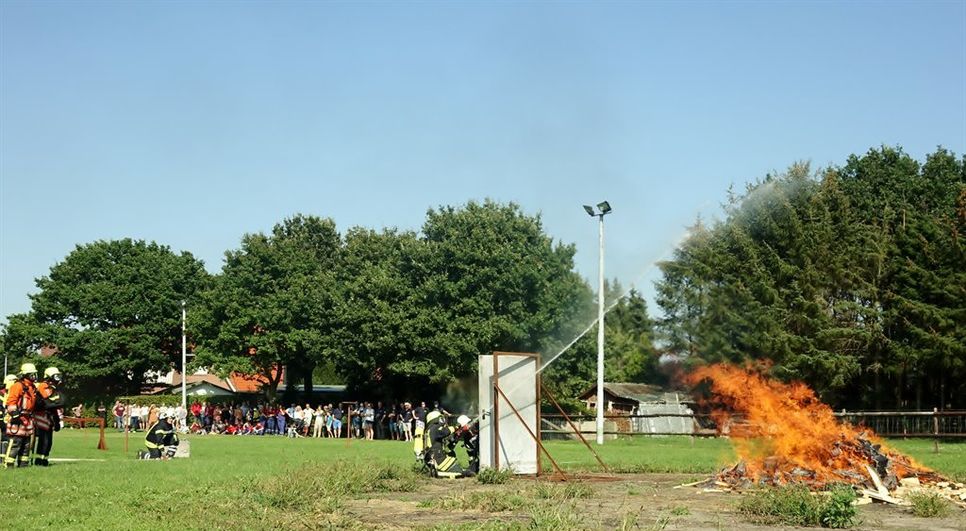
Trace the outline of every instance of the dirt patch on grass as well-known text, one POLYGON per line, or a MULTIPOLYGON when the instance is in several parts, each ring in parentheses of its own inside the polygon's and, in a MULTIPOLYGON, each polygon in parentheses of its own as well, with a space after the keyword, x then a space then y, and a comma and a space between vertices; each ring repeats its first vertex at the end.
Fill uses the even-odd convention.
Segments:
MULTIPOLYGON (((342 511, 347 519, 367 528, 384 529, 520 529, 534 527, 540 529, 619 529, 672 530, 773 529, 747 521, 734 510, 741 495, 736 493, 706 493, 698 489, 673 487, 702 478, 689 474, 627 474, 614 481, 580 481, 578 485, 529 479, 515 479, 504 485, 483 485, 472 479, 428 481, 412 492, 378 493, 344 501, 342 511)), ((960 511, 942 519, 914 517, 907 508, 875 504, 858 507, 861 522, 855 529, 966 531, 966 513, 960 511)))

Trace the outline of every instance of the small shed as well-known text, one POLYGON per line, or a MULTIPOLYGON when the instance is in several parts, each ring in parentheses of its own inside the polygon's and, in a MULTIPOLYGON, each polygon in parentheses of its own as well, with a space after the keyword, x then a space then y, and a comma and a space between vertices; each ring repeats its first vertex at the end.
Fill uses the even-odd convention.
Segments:
MULTIPOLYGON (((672 434, 693 434, 696 427, 691 396, 684 392, 664 389, 655 385, 631 383, 604 383, 605 415, 627 415, 627 421, 618 421, 619 430, 637 433, 672 434)), ((596 410, 597 386, 595 385, 578 397, 591 409, 596 410)))
MULTIPOLYGON (((612 383, 604 382, 604 388, 605 414, 630 414, 638 407, 641 402, 650 402, 657 401, 664 392, 660 387, 648 384, 628 383, 612 383)), ((588 408, 596 411, 597 386, 595 385, 578 397, 588 408)))

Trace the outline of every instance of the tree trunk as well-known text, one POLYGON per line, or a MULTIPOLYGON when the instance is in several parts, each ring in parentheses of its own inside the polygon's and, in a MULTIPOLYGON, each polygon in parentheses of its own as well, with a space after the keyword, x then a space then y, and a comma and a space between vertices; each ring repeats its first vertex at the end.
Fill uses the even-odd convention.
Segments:
POLYGON ((922 397, 923 393, 922 378, 923 380, 921 373, 916 380, 916 410, 921 412, 922 408, 922 397))
POLYGON ((302 381, 303 379, 303 398, 306 403, 310 403, 312 398, 313 386, 312 377, 313 379, 314 364, 303 368, 302 381))
POLYGON ((940 371, 939 390, 939 410, 943 411, 945 407, 945 373, 942 371, 940 371))
POLYGON ((874 373, 873 391, 874 401, 874 409, 878 410, 882 410, 881 383, 881 371, 877 369, 874 373))
POLYGON ((277 390, 276 386, 270 383, 265 386, 264 390, 266 399, 269 404, 275 404, 277 401, 277 390))
POLYGON ((903 375, 906 373, 902 367, 896 375, 895 388, 895 406, 897 410, 901 410, 904 408, 903 399, 903 392, 904 388, 903 375))
POLYGON ((265 388, 266 397, 269 401, 270 405, 276 403, 278 395, 277 390, 279 384, 281 380, 282 370, 277 364, 273 367, 269 368, 267 375, 268 382, 265 388))

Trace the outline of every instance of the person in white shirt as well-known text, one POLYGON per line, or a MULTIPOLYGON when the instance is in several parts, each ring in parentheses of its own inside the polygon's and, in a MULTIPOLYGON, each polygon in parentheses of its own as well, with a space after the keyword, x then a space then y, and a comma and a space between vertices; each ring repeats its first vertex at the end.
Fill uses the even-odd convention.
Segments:
POLYGON ((130 430, 136 432, 141 428, 141 416, 140 418, 141 406, 134 405, 129 408, 130 410, 130 430))
POLYGON ((187 409, 179 405, 176 409, 175 413, 177 422, 177 428, 180 432, 184 433, 188 433, 188 427, 186 422, 187 416, 187 409))
POLYGON ((315 411, 315 422, 314 426, 313 437, 320 438, 323 436, 323 432, 326 422, 326 417, 327 413, 324 408, 320 405, 315 411))
POLYGON ((303 409, 303 418, 302 416, 303 424, 303 431, 304 435, 309 436, 311 435, 311 431, 312 425, 314 418, 314 411, 310 404, 306 403, 303 409))
POLYGON ((363 415, 364 424, 365 440, 374 440, 374 421, 375 413, 371 403, 366 402, 360 413, 363 415))

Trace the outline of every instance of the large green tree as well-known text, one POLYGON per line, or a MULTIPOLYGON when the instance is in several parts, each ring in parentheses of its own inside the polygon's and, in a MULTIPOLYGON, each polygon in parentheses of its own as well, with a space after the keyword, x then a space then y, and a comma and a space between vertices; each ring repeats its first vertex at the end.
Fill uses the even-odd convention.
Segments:
POLYGON ((441 323, 441 315, 427 303, 421 287, 426 277, 426 248, 414 232, 405 232, 389 229, 380 232, 363 228, 352 228, 346 234, 339 278, 343 296, 335 305, 340 322, 334 332, 338 342, 332 352, 336 369, 355 388, 366 386, 384 391, 413 389, 430 382, 445 381, 440 376, 450 364, 449 356, 433 348, 433 338, 441 323))
POLYGON ((573 270, 574 246, 555 243, 544 231, 539 217, 524 214, 518 205, 489 201, 429 210, 421 233, 353 229, 347 234, 341 281, 347 293, 339 308, 341 323, 338 367, 352 383, 381 382, 384 387, 438 385, 473 374, 478 355, 496 351, 542 351, 569 334, 576 316, 586 305, 586 284, 573 270))
POLYGON ((889 389, 894 393, 890 401, 902 406, 923 407, 948 405, 966 393, 964 366, 966 351, 966 261, 961 238, 966 228, 966 164, 944 149, 937 149, 922 165, 899 149, 884 148, 851 158, 836 174, 855 209, 855 223, 874 235, 868 276, 874 281, 875 300, 871 302, 882 332, 875 350, 877 371, 872 392, 880 398, 889 389))
POLYGON ((812 174, 806 165, 794 165, 785 174, 766 177, 740 194, 731 194, 724 220, 709 227, 698 225, 693 235, 662 268, 664 277, 658 286, 658 302, 665 314, 661 328, 667 348, 693 362, 768 360, 777 376, 808 381, 825 398, 848 407, 910 406, 906 391, 915 389, 916 406, 942 405, 962 391, 966 305, 962 246, 964 181, 962 161, 940 148, 922 165, 898 149, 883 148, 850 158, 846 164, 812 174))
POLYGON ((165 372, 180 359, 181 337, 181 301, 192 300, 209 279, 201 262, 188 253, 175 254, 167 247, 151 242, 124 239, 79 245, 61 262, 53 266, 48 275, 37 280, 38 293, 31 295, 31 311, 11 316, 3 337, 4 349, 29 358, 43 346, 55 347, 57 354, 53 361, 44 361, 44 365, 56 363, 68 376, 68 386, 84 395, 97 393, 136 394, 140 392, 146 376, 150 371, 165 372))
POLYGON ((276 225, 270 234, 247 234, 242 239, 240 249, 226 252, 224 265, 211 290, 205 292, 202 306, 192 314, 191 323, 199 336, 195 366, 204 366, 224 375, 233 371, 260 376, 267 395, 274 396, 282 377, 282 366, 290 372, 290 381, 302 380, 310 390, 313 368, 331 352, 331 331, 336 320, 335 305, 340 296, 336 276, 341 240, 333 221, 312 216, 297 215, 276 225))
POLYGON ((427 302, 439 312, 443 326, 436 334, 435 348, 450 353, 454 362, 448 372, 453 376, 463 376, 474 368, 476 355, 493 351, 540 352, 556 344, 560 337, 570 334, 575 317, 586 314, 586 284, 573 268, 574 246, 555 242, 544 231, 540 217, 525 214, 517 204, 482 203, 470 202, 461 208, 446 207, 429 211, 422 231, 424 240, 429 247, 430 271, 424 287, 427 302))
POLYGON ((659 354, 654 342, 655 337, 654 324, 648 313, 646 301, 634 288, 623 294, 619 283, 615 281, 611 284, 610 309, 605 318, 605 380, 609 382, 655 383, 663 383, 663 376, 659 371, 659 354))

